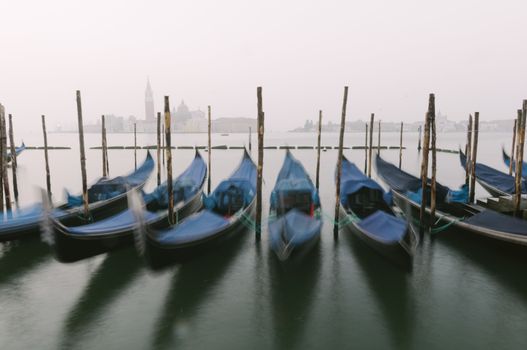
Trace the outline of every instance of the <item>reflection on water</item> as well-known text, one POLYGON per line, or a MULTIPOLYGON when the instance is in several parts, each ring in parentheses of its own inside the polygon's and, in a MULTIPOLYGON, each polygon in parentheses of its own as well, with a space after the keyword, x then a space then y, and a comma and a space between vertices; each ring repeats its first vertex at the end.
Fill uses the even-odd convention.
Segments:
POLYGON ((392 263, 381 256, 350 232, 343 232, 344 240, 348 241, 353 255, 360 266, 360 268, 364 270, 369 287, 376 300, 376 301, 384 316, 385 321, 393 342, 392 348, 408 348, 412 341, 413 325, 413 309, 409 292, 408 278, 412 278, 410 271, 392 263))
POLYGON ((221 246, 208 252, 193 260, 181 264, 175 272, 162 307, 161 313, 155 324, 153 342, 153 348, 160 349, 173 348, 178 341, 177 335, 184 333, 183 325, 191 323, 193 317, 200 309, 200 304, 204 302, 227 272, 231 264, 240 252, 240 248, 250 235, 247 231, 243 231, 225 241, 221 242, 221 246))
POLYGON ((524 247, 516 246, 503 242, 469 233, 457 232, 459 231, 451 230, 435 238, 436 245, 441 245, 448 248, 457 255, 460 261, 459 268, 462 271, 478 269, 491 279, 504 286, 509 290, 514 292, 517 296, 519 301, 527 307, 527 279, 518 277, 518 271, 527 271, 527 265, 526 252, 524 247))
POLYGON ((91 330, 90 325, 94 324, 101 318, 104 313, 106 308, 111 306, 112 302, 116 301, 120 296, 139 274, 143 267, 135 251, 131 248, 127 248, 113 252, 108 253, 104 260, 91 276, 89 281, 82 294, 76 303, 69 312, 64 324, 62 343, 64 349, 70 348, 77 343, 82 341, 83 337, 89 335, 91 330))
POLYGON ((300 261, 286 261, 282 262, 278 260, 274 253, 269 255, 270 283, 274 334, 275 343, 275 348, 280 349, 290 349, 294 348, 303 336, 305 328, 310 319, 313 297, 317 294, 316 290, 319 279, 319 273, 321 262, 321 251, 320 244, 316 244, 300 261))
POLYGON ((34 238, 29 240, 0 243, 0 284, 4 284, 16 278, 21 278, 25 274, 36 268, 44 262, 50 260, 51 256, 49 247, 38 239, 34 238))

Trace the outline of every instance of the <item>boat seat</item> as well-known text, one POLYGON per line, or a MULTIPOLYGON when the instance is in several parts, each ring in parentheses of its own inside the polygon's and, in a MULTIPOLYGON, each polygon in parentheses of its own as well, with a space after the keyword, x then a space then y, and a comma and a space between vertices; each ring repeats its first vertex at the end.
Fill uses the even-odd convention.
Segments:
POLYGON ((294 208, 308 215, 312 215, 313 208, 313 204, 312 197, 311 193, 306 191, 288 191, 286 192, 279 192, 277 195, 277 205, 276 210, 278 215, 282 215, 294 208))
POLYGON ((364 187, 354 193, 349 194, 347 199, 349 208, 357 215, 360 217, 366 217, 380 209, 386 209, 387 205, 383 197, 383 192, 364 187))
POLYGON ((225 216, 231 216, 239 210, 243 208, 245 204, 244 195, 244 190, 234 185, 230 185, 227 189, 220 194, 218 202, 217 201, 216 211, 221 214, 225 216))

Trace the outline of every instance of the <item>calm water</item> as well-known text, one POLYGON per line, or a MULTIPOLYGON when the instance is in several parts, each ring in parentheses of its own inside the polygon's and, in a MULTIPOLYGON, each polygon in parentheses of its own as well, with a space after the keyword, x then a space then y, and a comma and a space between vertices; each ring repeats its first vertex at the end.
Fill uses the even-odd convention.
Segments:
MULTIPOLYGON (((0 245, 0 349, 201 349, 218 348, 287 349, 354 348, 445 349, 527 349, 527 252, 477 237, 451 232, 441 233, 433 239, 427 237, 417 251, 412 272, 406 272, 386 261, 361 243, 342 232, 334 241, 330 219, 326 219, 319 246, 298 266, 285 266, 277 263, 269 249, 265 231, 257 245, 253 233, 247 232, 231 244, 217 251, 159 273, 149 272, 131 248, 71 264, 58 264, 39 240, 0 245)), ((50 151, 51 179, 55 201, 61 201, 64 187, 77 193, 81 186, 76 134, 49 134, 49 145, 74 147, 71 151, 50 151)), ((25 151, 19 159, 19 178, 22 205, 37 200, 34 187, 45 185, 42 151, 25 151)), ((322 152, 321 195, 323 210, 332 216, 335 196, 333 178, 337 151, 322 152)), ((499 156, 502 143, 509 149, 510 136, 506 134, 481 134, 479 156, 482 162, 504 169, 499 156)), ((464 175, 456 155, 440 153, 438 157, 438 180, 446 185, 457 186, 463 182, 464 175)), ((241 157, 241 150, 217 150, 213 153, 212 176, 213 186, 230 173, 241 157)), ((264 219, 268 208, 267 201, 285 152, 269 149, 265 154, 264 219)), ((266 145, 315 145, 315 134, 269 133, 266 145)), ((120 175, 134 167, 133 151, 109 150, 111 175, 120 175)), ((406 150, 403 157, 403 168, 418 173, 417 134, 409 134, 405 136, 406 150)), ((101 172, 101 151, 89 150, 87 156, 89 181, 94 181, 101 172)), ((437 147, 457 148, 466 138, 461 134, 441 134, 437 147)), ((206 135, 174 135, 175 145, 206 145, 206 135)), ((193 150, 174 151, 175 174, 184 169, 193 157, 193 150)), ((294 154, 314 176, 315 150, 295 150, 294 154)), ((214 136, 213 144, 244 145, 247 141, 247 135, 214 136)), ((109 134, 109 145, 131 145, 134 136, 109 134)), ((364 150, 346 150, 344 154, 363 167, 364 150)), ((23 140, 29 145, 42 145, 40 133, 26 133, 23 140)), ((346 134, 346 145, 361 145, 364 134, 346 134)), ((139 145, 155 144, 155 135, 137 135, 139 145)), ((384 134, 383 144, 398 145, 398 134, 384 134)), ((323 136, 323 145, 336 145, 337 134, 327 134, 323 136)), ((86 135, 86 146, 99 146, 99 135, 86 135)), ((399 151, 382 151, 384 157, 395 162, 399 151)), ((143 160, 146 151, 139 151, 138 162, 143 160)), ((477 196, 486 196, 484 190, 478 188, 477 196)), ((154 175, 147 188, 153 188, 154 175)))

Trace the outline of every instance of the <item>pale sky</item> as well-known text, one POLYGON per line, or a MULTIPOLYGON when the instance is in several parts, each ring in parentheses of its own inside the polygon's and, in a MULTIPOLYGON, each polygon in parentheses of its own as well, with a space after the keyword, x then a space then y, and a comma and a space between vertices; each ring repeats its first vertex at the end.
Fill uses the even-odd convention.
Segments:
POLYGON ((422 119, 426 110, 428 93, 435 92, 438 108, 452 120, 464 119, 470 112, 479 111, 481 120, 513 118, 527 93, 527 4, 525 0, 482 1, 444 0, 353 1, 197 0, 183 1, 137 0, 47 0, 0 0, 0 102, 16 117, 16 127, 40 128, 40 114, 46 114, 51 128, 58 123, 73 125, 76 121, 75 90, 81 89, 85 122, 94 122, 101 114, 132 115, 144 119, 144 92, 147 76, 151 80, 157 110, 162 111, 162 97, 169 94, 172 106, 184 99, 191 109, 211 105, 214 117, 256 117, 256 87, 262 85, 267 129, 283 130, 302 125, 306 118, 315 119, 320 108, 324 111, 324 120, 339 121, 344 85, 350 85, 348 120, 365 119, 373 111, 384 121, 413 121, 422 119))

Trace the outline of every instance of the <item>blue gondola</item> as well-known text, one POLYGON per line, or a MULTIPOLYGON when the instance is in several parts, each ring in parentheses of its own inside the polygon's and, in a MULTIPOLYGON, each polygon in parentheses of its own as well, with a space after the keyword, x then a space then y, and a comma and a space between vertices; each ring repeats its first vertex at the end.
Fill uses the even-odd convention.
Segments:
POLYGON ((320 203, 317 191, 305 169, 299 161, 295 159, 288 149, 274 188, 271 194, 269 233, 270 245, 280 260, 286 260, 292 255, 304 255, 319 240, 322 223, 320 209, 320 203))
MULTIPOLYGON (((503 160, 507 167, 510 167, 510 158, 509 156, 503 148, 502 149, 502 154, 503 160)), ((522 176, 525 180, 527 177, 527 164, 526 162, 522 162, 522 176)), ((515 171, 515 164, 516 166, 515 161, 512 165, 512 170, 515 171)))
MULTIPOLYGON (((477 162, 475 172, 478 183, 494 197, 511 195, 515 193, 515 177, 495 169, 486 165, 477 162)), ((461 164, 464 169, 466 166, 466 157, 460 150, 459 155, 461 164)), ((527 193, 527 182, 522 178, 522 194, 527 193)))
MULTIPOLYGON (((148 178, 154 167, 154 162, 149 152, 144 162, 138 169, 127 176, 112 179, 102 178, 88 189, 89 207, 92 222, 115 214, 125 209, 127 205, 127 190, 131 188, 138 188, 142 187, 148 178)), ((0 242, 25 238, 37 235, 40 232, 39 225, 43 216, 43 209, 42 204, 34 204, 34 205, 7 213, 0 222, 0 242)), ((68 195, 68 201, 54 209, 51 214, 56 219, 65 225, 71 226, 86 223, 86 218, 83 217, 82 201, 81 196, 74 196, 68 195)))
POLYGON ((229 178, 221 182, 209 196, 203 197, 204 209, 178 222, 170 228, 164 229, 154 229, 145 224, 145 219, 140 212, 135 211, 139 222, 136 237, 136 246, 152 268, 159 268, 169 263, 181 261, 194 257, 196 253, 205 250, 242 231, 251 221, 254 216, 254 207, 256 195, 256 180, 257 174, 255 165, 245 149, 240 165, 229 178))
MULTIPOLYGON (((133 242, 133 233, 135 225, 135 219, 131 209, 127 209, 118 214, 96 222, 74 227, 69 227, 60 223, 58 220, 51 218, 53 240, 53 249, 58 260, 65 262, 71 262, 113 250, 133 242)), ((175 209, 175 218, 181 219, 198 210, 201 206, 202 189, 208 168, 197 150, 194 159, 186 170, 173 181, 173 186, 175 209)), ((166 182, 156 188, 153 192, 143 195, 145 206, 143 212, 146 224, 153 228, 164 228, 169 226, 167 206, 168 206, 168 195, 166 182)))
MULTIPOLYGON (((519 245, 527 245, 527 221, 493 211, 474 204, 467 204, 468 192, 465 185, 458 191, 454 191, 445 186, 437 183, 436 196, 436 208, 434 222, 438 223, 446 228, 453 228, 459 231, 471 233, 519 245)), ((405 172, 377 156, 376 161, 377 172, 392 190, 394 202, 404 213, 413 218, 419 218, 422 194, 421 185, 421 179, 405 172)), ((430 220, 430 205, 426 209, 426 220, 430 220)), ((427 187, 427 195, 429 203, 430 192, 427 187)))
POLYGON ((342 166, 340 196, 340 221, 345 224, 345 228, 354 234, 372 248, 384 256, 405 267, 410 267, 416 241, 411 230, 406 221, 396 216, 391 208, 392 200, 390 193, 386 193, 380 185, 372 179, 363 174, 354 163, 343 157, 342 166))

